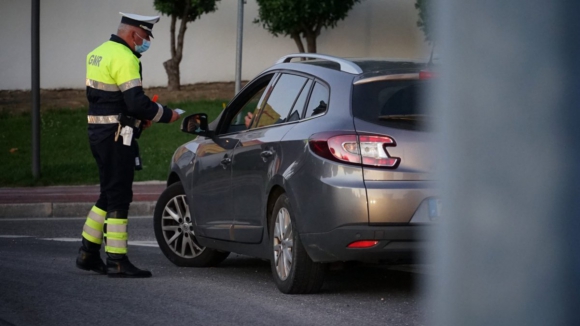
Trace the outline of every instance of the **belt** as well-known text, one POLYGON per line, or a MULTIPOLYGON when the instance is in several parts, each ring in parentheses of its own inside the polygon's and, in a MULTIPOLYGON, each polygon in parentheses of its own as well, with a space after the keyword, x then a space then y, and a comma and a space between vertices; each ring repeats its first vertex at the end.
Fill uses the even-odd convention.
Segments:
MULTIPOLYGON (((119 123, 118 115, 98 116, 93 115, 89 115, 87 116, 88 120, 88 124, 112 124, 119 123)), ((132 119, 134 120, 134 127, 138 128, 141 124, 141 120, 136 119, 132 119)))

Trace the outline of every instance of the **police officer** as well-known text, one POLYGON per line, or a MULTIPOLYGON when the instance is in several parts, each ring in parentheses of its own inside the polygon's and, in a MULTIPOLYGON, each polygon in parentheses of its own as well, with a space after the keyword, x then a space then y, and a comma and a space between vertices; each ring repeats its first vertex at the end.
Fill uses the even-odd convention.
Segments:
POLYGON ((147 128, 152 122, 170 123, 179 119, 179 114, 172 109, 152 101, 144 93, 142 86, 142 69, 139 57, 149 48, 154 24, 159 21, 159 16, 148 16, 120 13, 122 17, 117 33, 87 55, 86 95, 89 102, 88 123, 88 133, 91 150, 98 166, 100 182, 100 197, 89 213, 82 234, 82 243, 76 262, 77 267, 113 277, 151 277, 151 272, 137 268, 127 258, 128 222, 128 212, 132 197, 132 186, 135 169, 140 169, 141 164, 136 140, 143 129, 147 128), (107 257, 105 266, 99 252, 104 239, 107 257))

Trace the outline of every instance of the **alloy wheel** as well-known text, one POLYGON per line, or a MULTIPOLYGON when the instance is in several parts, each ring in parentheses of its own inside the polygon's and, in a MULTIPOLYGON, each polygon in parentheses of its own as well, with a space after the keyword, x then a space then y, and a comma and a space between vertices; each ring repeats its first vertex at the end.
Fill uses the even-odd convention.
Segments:
POLYGON ((278 212, 276 219, 274 230, 273 244, 274 250, 274 261, 278 277, 282 280, 286 280, 288 277, 292 267, 293 257, 292 259, 293 238, 292 224, 289 211, 283 206, 278 212))
POLYGON ((184 258, 193 258, 199 256, 206 248, 201 246, 197 242, 193 228, 193 223, 185 195, 174 196, 165 206, 162 215, 162 230, 164 239, 171 250, 177 255, 184 258))

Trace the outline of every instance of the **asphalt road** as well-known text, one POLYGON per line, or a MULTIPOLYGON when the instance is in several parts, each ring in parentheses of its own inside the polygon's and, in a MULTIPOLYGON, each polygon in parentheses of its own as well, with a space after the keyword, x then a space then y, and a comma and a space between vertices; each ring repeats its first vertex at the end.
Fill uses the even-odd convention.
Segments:
POLYGON ((105 276, 77 269, 74 264, 84 218, 61 219, 49 218, 45 219, 0 219, 0 325, 157 325, 389 325, 424 325, 424 312, 422 296, 419 287, 421 274, 388 269, 383 266, 366 265, 350 267, 329 272, 321 293, 314 295, 284 295, 278 291, 271 278, 269 263, 259 259, 233 254, 216 268, 178 268, 167 260, 156 245, 151 218, 130 218, 129 226, 130 234, 129 257, 139 267, 150 269, 154 273, 151 279, 110 279, 105 276))

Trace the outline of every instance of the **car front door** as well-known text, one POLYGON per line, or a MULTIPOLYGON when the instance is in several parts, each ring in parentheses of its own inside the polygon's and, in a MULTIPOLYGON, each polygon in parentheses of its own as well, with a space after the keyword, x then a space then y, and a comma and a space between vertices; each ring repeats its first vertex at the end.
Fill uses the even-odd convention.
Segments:
POLYGON ((196 229, 200 236, 216 239, 227 240, 233 240, 233 227, 234 215, 232 209, 232 197, 231 178, 233 151, 242 132, 247 130, 244 119, 248 112, 254 112, 274 74, 260 77, 245 88, 230 104, 221 115, 221 120, 217 126, 216 135, 212 137, 201 140, 197 149, 193 172, 192 199, 190 209, 196 223, 196 229))
POLYGON ((287 132, 294 126, 293 122, 297 121, 304 106, 312 82, 306 77, 289 74, 281 74, 277 79, 273 88, 266 92, 267 96, 260 104, 255 113, 250 129, 235 136, 239 141, 234 150, 232 168, 232 181, 234 222, 233 235, 235 241, 246 243, 259 243, 262 239, 266 222, 266 209, 269 187, 272 177, 276 175, 282 158, 281 153, 280 141, 287 132))

